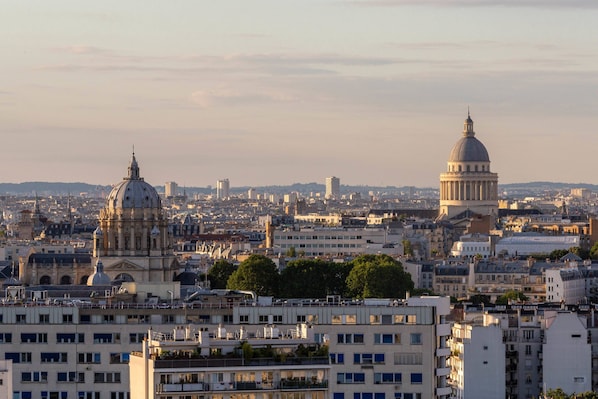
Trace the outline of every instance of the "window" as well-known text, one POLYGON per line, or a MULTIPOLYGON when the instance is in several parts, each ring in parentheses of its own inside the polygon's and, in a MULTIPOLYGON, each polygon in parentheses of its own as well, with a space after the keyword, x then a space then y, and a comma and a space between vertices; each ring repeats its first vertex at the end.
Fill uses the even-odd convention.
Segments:
POLYGON ((12 343, 12 333, 0 333, 0 344, 5 343, 12 343))
MULTIPOLYGON (((129 392, 111 392, 111 394, 110 399, 129 399, 130 397, 130 396, 129 392)), ((190 399, 190 396, 182 396, 179 398, 185 398, 185 399, 189 397, 190 399)))
POLYGON ((81 352, 79 353, 78 354, 78 363, 83 364, 97 364, 101 362, 101 354, 99 353, 85 352, 81 352))
POLYGON ((84 333, 57 333, 56 336, 57 343, 84 343, 84 333))
POLYGON ((128 364, 129 362, 129 352, 124 352, 120 353, 111 353, 110 356, 110 363, 113 364, 128 364))
POLYGON ((85 379, 85 373, 69 372, 58 372, 57 375, 57 382, 76 382, 83 383, 85 379))
POLYGON ((364 384, 365 382, 365 373, 337 373, 337 383, 340 384, 364 384))
POLYGON ((343 353, 339 353, 335 354, 333 353, 331 354, 330 355, 331 363, 334 364, 344 364, 344 355, 343 353))
POLYGON ((62 322, 65 323, 72 323, 73 321, 73 315, 71 314, 63 314, 62 318, 62 322))
POLYGON ((239 322, 242 323, 249 323, 249 315, 239 315, 239 322))
POLYGON ((421 333, 411 333, 410 336, 410 341, 411 345, 422 345, 422 337, 421 333))
POLYGON ((333 399, 344 399, 344 393, 340 393, 336 392, 333 395, 333 399))
POLYGON ((32 357, 31 352, 6 352, 5 355, 5 359, 8 360, 12 360, 13 363, 31 363, 32 359, 32 357))
POLYGON ((93 342, 96 343, 119 343, 120 341, 120 333, 95 333, 93 337, 93 342))
POLYGON ((104 373, 100 372, 98 373, 94 373, 94 383, 120 383, 121 381, 121 374, 118 372, 108 372, 104 373))
POLYGON ((78 394, 77 399, 100 399, 100 392, 86 391, 79 391, 78 394))
POLYGON ((337 334, 337 343, 352 344, 352 343, 359 344, 363 344, 364 342, 364 335, 362 334, 337 334))
POLYGON ((46 383, 47 381, 47 372, 22 372, 21 375, 21 382, 41 382, 46 383))
POLYGON ((374 373, 374 382, 377 384, 385 383, 390 384, 400 384, 402 381, 402 374, 400 373, 374 373))
POLYGON ((141 343, 146 336, 146 334, 144 333, 130 333, 129 335, 129 339, 130 343, 141 343))
POLYGON ((422 373, 411 373, 411 384, 422 384, 423 380, 423 377, 422 373))
POLYGON ((50 321, 49 314, 40 314, 39 317, 39 324, 48 324, 50 321))
POLYGON ((68 354, 65 352, 42 352, 41 355, 41 362, 44 363, 64 363, 68 362, 68 354))
POLYGON ((21 333, 21 343, 47 343, 47 333, 21 333))
POLYGON ((32 392, 30 391, 15 391, 13 394, 13 399, 32 399, 32 392))

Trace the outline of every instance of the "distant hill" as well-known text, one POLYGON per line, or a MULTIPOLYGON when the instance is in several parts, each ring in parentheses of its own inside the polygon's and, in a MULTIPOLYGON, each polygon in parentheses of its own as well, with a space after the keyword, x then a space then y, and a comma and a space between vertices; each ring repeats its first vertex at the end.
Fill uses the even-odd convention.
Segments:
MULTIPOLYGON (((55 195, 69 195, 77 196, 84 192, 91 197, 105 197, 111 189, 111 186, 95 185, 79 182, 72 183, 56 182, 24 182, 22 183, 0 183, 0 195, 38 195, 42 196, 55 195)), ((568 190, 572 188, 586 188, 598 193, 598 185, 582 183, 539 182, 500 184, 499 188, 500 192, 515 193, 537 193, 568 190)), ((249 188, 254 188, 257 192, 282 194, 292 192, 297 192, 305 194, 314 193, 323 193, 326 185, 312 182, 310 183, 294 183, 290 185, 277 185, 253 187, 248 186, 236 187, 231 187, 231 194, 246 193, 249 188)), ((373 192, 378 193, 397 193, 411 190, 428 192, 437 191, 438 187, 419 187, 371 186, 361 185, 357 186, 341 185, 341 193, 348 193, 356 192, 363 193, 373 192)), ((208 187, 179 187, 179 190, 184 191, 188 196, 196 193, 205 194, 215 193, 215 189, 208 187)), ((155 186, 158 192, 164 192, 164 186, 155 186)))

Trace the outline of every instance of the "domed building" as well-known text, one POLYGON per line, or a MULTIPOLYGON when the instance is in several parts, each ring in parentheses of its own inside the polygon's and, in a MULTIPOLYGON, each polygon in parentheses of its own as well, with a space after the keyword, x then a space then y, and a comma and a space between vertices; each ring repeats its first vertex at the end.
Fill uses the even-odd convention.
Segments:
POLYGON ((99 213, 99 226, 94 233, 93 257, 95 264, 101 258, 104 272, 114 281, 159 282, 171 282, 179 267, 172 248, 172 237, 169 231, 168 222, 163 210, 161 200, 156 190, 141 177, 138 164, 133 153, 127 176, 119 183, 114 186, 107 198, 105 206, 99 213))
POLYGON ((452 148, 447 164, 447 172, 440 174, 440 201, 439 218, 450 219, 474 213, 482 216, 498 214, 498 174, 490 172, 490 159, 485 146, 476 138, 473 128, 473 121, 468 112, 468 116, 464 123, 463 137, 452 148))

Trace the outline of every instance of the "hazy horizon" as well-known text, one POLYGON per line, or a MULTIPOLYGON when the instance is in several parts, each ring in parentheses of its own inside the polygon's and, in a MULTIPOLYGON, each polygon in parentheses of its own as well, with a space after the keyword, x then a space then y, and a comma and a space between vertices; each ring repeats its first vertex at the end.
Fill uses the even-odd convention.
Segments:
POLYGON ((323 182, 327 176, 339 176, 343 185, 437 187, 452 146, 459 140, 469 106, 477 138, 487 147, 499 184, 541 181, 598 183, 589 165, 598 144, 597 86, 598 54, 598 3, 588 0, 373 0, 367 1, 309 0, 295 3, 271 0, 233 1, 182 0, 175 2, 127 1, 81 2, 66 0, 33 3, 10 0, 3 6, 3 70, 6 78, 0 85, 0 109, 5 169, 0 182, 68 181, 111 186, 126 176, 133 145, 144 180, 156 185, 175 180, 180 186, 199 187, 214 186, 218 179, 229 178, 232 186, 290 185, 294 182, 323 182))

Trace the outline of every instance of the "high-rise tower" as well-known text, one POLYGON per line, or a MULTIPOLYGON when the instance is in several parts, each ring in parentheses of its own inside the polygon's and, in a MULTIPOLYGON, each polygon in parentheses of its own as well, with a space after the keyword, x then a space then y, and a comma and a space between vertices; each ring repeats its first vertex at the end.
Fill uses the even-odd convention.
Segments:
POLYGON ((332 176, 333 177, 327 177, 325 182, 326 186, 326 190, 325 197, 327 199, 340 199, 340 179, 336 177, 332 176))

